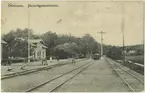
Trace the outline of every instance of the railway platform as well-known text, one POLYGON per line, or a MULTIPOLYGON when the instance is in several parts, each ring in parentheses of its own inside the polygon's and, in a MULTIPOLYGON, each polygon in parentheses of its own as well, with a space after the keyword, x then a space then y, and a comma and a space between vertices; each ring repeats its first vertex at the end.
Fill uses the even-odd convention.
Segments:
MULTIPOLYGON (((10 74, 18 72, 20 72, 33 69, 42 68, 48 66, 50 66, 61 63, 62 62, 67 62, 68 60, 68 62, 72 60, 70 59, 63 59, 58 61, 56 60, 52 60, 52 62, 48 61, 50 60, 47 61, 48 65, 42 65, 42 62, 40 61, 32 62, 28 63, 28 64, 23 70, 19 69, 24 65, 26 64, 23 63, 14 63, 9 66, 1 66, 1 75, 10 74), (8 67, 9 68, 13 69, 11 71, 7 71, 8 67)), ((76 59, 79 60, 81 59, 76 59)))

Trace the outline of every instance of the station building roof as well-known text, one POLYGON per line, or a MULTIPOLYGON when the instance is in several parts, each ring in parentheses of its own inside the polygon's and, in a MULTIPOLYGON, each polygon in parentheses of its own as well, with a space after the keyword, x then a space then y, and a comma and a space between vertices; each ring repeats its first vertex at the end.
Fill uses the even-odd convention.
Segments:
POLYGON ((43 48, 47 48, 44 44, 43 40, 41 39, 30 39, 28 40, 32 46, 36 47, 37 45, 37 43, 41 43, 43 48))

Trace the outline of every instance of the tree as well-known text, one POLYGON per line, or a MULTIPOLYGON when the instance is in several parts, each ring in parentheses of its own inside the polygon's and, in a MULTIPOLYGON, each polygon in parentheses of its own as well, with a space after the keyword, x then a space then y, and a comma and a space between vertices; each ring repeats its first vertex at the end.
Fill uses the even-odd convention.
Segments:
POLYGON ((107 55, 108 51, 114 46, 108 45, 103 45, 103 54, 106 55, 107 55))
POLYGON ((2 39, 7 42, 6 48, 7 47, 8 48, 7 51, 8 52, 10 53, 6 56, 10 55, 8 56, 19 57, 17 56, 21 57, 19 56, 23 57, 27 57, 28 55, 27 56, 28 52, 28 42, 27 41, 28 37, 28 33, 30 30, 28 28, 24 29, 17 28, 16 30, 13 30, 6 34, 2 36, 2 39))
POLYGON ((121 60, 123 56, 122 53, 121 49, 117 47, 113 46, 114 47, 111 47, 107 53, 107 57, 109 57, 116 60, 121 60))
MULTIPOLYGON (((37 35, 33 34, 33 30, 28 28, 22 29, 18 28, 18 29, 10 31, 9 33, 3 36, 3 40, 4 40, 9 43, 8 44, 11 49, 13 49, 14 50, 10 53, 14 56, 21 56, 25 57, 28 56, 28 39, 42 39, 44 42, 45 46, 47 46, 47 50, 46 54, 47 56, 54 55, 60 55, 62 51, 62 54, 65 55, 65 57, 74 55, 75 54, 85 55, 86 56, 88 54, 94 54, 98 52, 99 52, 100 44, 96 42, 94 38, 89 34, 86 34, 82 37, 76 37, 71 35, 57 35, 57 34, 50 31, 47 32, 41 35, 37 35), (15 39, 18 38, 23 38, 26 40, 20 42, 15 39)), ((31 52, 34 49, 30 49, 31 52)))
MULTIPOLYGON (((58 45, 54 48, 54 50, 56 54, 55 55, 57 54, 57 51, 62 51, 64 52, 60 55, 63 55, 62 54, 66 56, 66 57, 72 57, 74 54, 75 56, 78 50, 78 48, 77 43, 76 45, 73 41, 73 43, 66 43, 58 45), (65 55, 64 53, 65 51, 65 55), (68 55, 66 55, 66 54, 67 54, 68 55)), ((57 55, 57 56, 61 56, 59 55, 57 55)))
POLYGON ((41 37, 45 44, 46 44, 47 48, 47 56, 52 54, 53 50, 54 49, 52 48, 56 46, 57 34, 50 31, 49 31, 45 33, 41 36, 41 37))
POLYGON ((99 52, 99 45, 95 40, 90 34, 85 34, 80 40, 79 46, 80 46, 81 53, 83 53, 85 55, 90 54, 91 55, 93 53, 99 52))

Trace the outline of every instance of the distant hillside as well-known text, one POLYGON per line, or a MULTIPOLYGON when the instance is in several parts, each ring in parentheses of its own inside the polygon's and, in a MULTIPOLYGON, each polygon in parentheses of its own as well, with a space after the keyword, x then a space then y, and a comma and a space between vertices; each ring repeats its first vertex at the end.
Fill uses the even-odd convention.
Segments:
POLYGON ((127 46, 125 46, 125 49, 136 50, 144 50, 144 45, 143 44, 139 44, 139 45, 127 46))
MULTIPOLYGON (((139 54, 143 54, 144 49, 144 45, 142 44, 137 44, 139 45, 135 45, 125 46, 125 50, 127 51, 134 50, 139 52, 139 54)), ((113 47, 115 47, 121 50, 122 52, 122 47, 120 46, 115 46, 109 45, 105 45, 103 46, 104 54, 107 54, 109 50, 113 47)))

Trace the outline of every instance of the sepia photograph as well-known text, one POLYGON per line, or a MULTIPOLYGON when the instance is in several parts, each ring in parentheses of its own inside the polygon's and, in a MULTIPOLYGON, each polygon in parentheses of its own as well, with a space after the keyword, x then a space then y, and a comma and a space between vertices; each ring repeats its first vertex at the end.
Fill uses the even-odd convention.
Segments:
POLYGON ((81 0, 79 1, 74 1, 1 1, 1 92, 143 92, 144 90, 144 29, 145 3, 140 0, 120 1, 122 0, 97 0, 91 1, 87 0, 85 1, 81 0))

